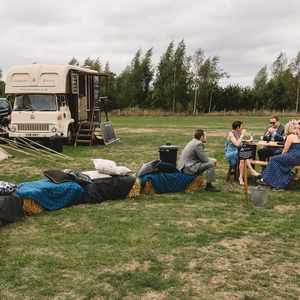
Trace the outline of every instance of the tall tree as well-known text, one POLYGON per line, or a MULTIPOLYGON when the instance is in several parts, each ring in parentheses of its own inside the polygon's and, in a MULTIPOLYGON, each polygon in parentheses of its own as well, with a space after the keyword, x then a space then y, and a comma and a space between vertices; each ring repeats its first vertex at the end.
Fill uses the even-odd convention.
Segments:
POLYGON ((131 73, 130 66, 127 66, 120 74, 116 79, 115 82, 115 97, 116 107, 118 108, 122 108, 129 107, 131 104, 132 99, 131 96, 131 92, 130 88, 131 86, 130 81, 131 73))
POLYGON ((68 62, 69 65, 78 66, 80 65, 79 61, 74 57, 68 62))
POLYGON ((275 60, 272 65, 272 74, 273 76, 269 82, 268 87, 270 95, 269 101, 269 105, 271 109, 276 109, 283 110, 288 109, 291 101, 290 94, 290 84, 291 74, 288 68, 288 60, 285 53, 281 52, 275 60))
POLYGON ((173 62, 174 50, 174 41, 171 41, 168 46, 165 53, 162 56, 158 65, 156 74, 156 78, 154 82, 154 89, 153 93, 154 103, 156 107, 160 107, 164 109, 171 109, 172 104, 172 100, 174 92, 174 66, 173 62))
POLYGON ((151 48, 146 51, 146 52, 141 62, 141 74, 142 78, 141 79, 142 97, 140 103, 141 106, 147 106, 150 98, 150 83, 151 83, 153 79, 154 71, 152 65, 152 58, 153 52, 152 48, 151 48))
POLYGON ((285 53, 283 52, 281 52, 275 60, 272 65, 272 73, 274 78, 277 78, 281 76, 287 69, 287 63, 288 61, 285 53))
POLYGON ((130 85, 128 88, 130 92, 131 98, 131 105, 135 105, 140 106, 142 97, 142 76, 141 59, 142 61, 141 54, 141 49, 138 49, 138 50, 135 55, 131 62, 130 69, 130 85))
POLYGON ((177 101, 182 105, 180 106, 187 108, 189 100, 188 90, 191 77, 190 76, 190 62, 191 58, 186 56, 186 45, 183 39, 178 45, 174 54, 173 63, 173 89, 172 110, 174 113, 177 109, 177 101))
POLYGON ((219 67, 219 57, 214 56, 206 58, 200 67, 198 74, 200 84, 202 103, 202 109, 206 112, 211 112, 212 108, 213 100, 213 95, 214 89, 218 87, 219 80, 225 77, 229 77, 230 76, 219 67))
POLYGON ((110 66, 109 62, 107 61, 105 65, 104 72, 107 73, 111 73, 110 66))
POLYGON ((290 66, 291 72, 293 73, 295 81, 296 81, 296 104, 295 111, 298 112, 299 107, 299 103, 300 85, 300 51, 299 51, 296 57, 292 62, 290 66))
POLYGON ((99 72, 101 72, 102 66, 101 68, 100 58, 98 57, 95 59, 93 59, 89 57, 87 58, 86 58, 83 64, 83 67, 88 67, 99 72))
POLYGON ((1 68, 0 71, 0 97, 3 97, 5 94, 5 82, 1 80, 3 75, 2 70, 1 68))
POLYGON ((256 90, 260 90, 264 88, 265 88, 266 85, 268 80, 267 65, 266 65, 262 67, 257 74, 254 79, 254 89, 256 90))
POLYGON ((266 96, 266 91, 268 80, 267 65, 266 65, 262 67, 257 74, 254 79, 254 87, 255 101, 255 108, 258 109, 262 106, 264 105, 264 103, 266 96))
POLYGON ((200 84, 200 76, 199 78, 200 69, 203 63, 205 58, 204 51, 200 48, 198 49, 197 49, 192 57, 192 82, 191 86, 194 91, 193 112, 193 114, 196 114, 198 106, 199 90, 200 84))

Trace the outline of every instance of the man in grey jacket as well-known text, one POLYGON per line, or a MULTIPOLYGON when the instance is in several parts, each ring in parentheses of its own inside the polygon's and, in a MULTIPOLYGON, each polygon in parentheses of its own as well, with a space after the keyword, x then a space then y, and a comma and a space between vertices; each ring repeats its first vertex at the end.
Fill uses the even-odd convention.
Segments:
POLYGON ((197 129, 195 132, 194 137, 185 147, 182 151, 180 160, 179 167, 184 173, 191 175, 199 175, 206 171, 207 171, 207 180, 206 191, 215 192, 221 191, 212 185, 212 182, 215 181, 215 167, 216 161, 208 158, 204 150, 204 144, 207 141, 205 132, 201 129, 197 129))

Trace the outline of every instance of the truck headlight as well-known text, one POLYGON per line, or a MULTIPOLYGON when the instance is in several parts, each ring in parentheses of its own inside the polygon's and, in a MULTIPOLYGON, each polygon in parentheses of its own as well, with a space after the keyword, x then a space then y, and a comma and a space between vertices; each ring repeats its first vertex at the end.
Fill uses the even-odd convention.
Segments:
POLYGON ((11 126, 10 129, 10 131, 15 132, 16 132, 17 128, 16 126, 11 126))
POLYGON ((54 127, 50 130, 54 133, 58 130, 56 129, 58 128, 54 127))

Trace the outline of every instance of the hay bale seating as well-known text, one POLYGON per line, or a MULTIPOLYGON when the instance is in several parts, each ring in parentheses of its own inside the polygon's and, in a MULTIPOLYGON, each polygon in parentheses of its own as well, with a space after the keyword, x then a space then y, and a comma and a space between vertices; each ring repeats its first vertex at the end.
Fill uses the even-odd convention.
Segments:
MULTIPOLYGON (((199 190, 204 184, 204 180, 203 176, 197 176, 187 187, 185 190, 186 193, 191 193, 199 191, 199 190)), ((151 181, 149 179, 145 184, 143 188, 141 190, 141 194, 145 194, 150 195, 156 194, 156 193, 153 186, 151 181)))

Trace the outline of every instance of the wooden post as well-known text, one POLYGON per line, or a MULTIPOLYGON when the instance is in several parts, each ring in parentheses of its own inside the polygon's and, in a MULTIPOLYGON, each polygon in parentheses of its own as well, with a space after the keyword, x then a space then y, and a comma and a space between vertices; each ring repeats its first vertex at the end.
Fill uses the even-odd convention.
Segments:
POLYGON ((248 190, 249 192, 248 183, 248 169, 246 160, 243 160, 244 167, 243 170, 244 168, 243 174, 244 172, 243 176, 244 182, 244 188, 245 198, 248 199, 248 190))

